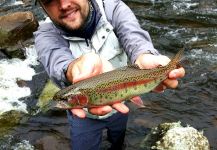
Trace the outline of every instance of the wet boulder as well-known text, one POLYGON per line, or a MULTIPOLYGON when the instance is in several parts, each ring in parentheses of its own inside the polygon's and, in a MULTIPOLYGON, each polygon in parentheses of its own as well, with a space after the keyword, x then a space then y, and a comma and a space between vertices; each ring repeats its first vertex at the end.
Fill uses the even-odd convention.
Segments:
MULTIPOLYGON (((11 128, 12 128, 20 123, 25 122, 26 122, 27 119, 28 121, 28 115, 25 113, 20 111, 20 112, 18 111, 12 110, 1 114, 0 117, 0 137, 1 137, 7 134, 11 128)), ((0 140, 1 141, 1 138, 0 140)), ((1 145, 1 142, 0 143, 1 145)))
POLYGON ((210 150, 208 139, 204 136, 202 132, 200 132, 194 128, 189 126, 185 127, 181 126, 180 122, 176 122, 174 123, 163 123, 152 129, 150 134, 146 136, 146 138, 142 141, 141 146, 141 148, 145 149, 162 150, 210 150))
POLYGON ((3 53, 0 51, 0 60, 6 58, 8 57, 3 53))
POLYGON ((32 43, 30 39, 33 37, 33 32, 37 30, 38 25, 38 21, 35 18, 33 14, 29 11, 25 12, 18 12, 7 14, 9 15, 0 16, 0 50, 5 54, 10 57, 18 57, 22 56, 23 52, 21 50, 22 47, 24 47, 29 44, 32 43))
POLYGON ((31 4, 35 2, 31 0, 22 0, 22 1, 26 7, 29 6, 33 5, 31 4))

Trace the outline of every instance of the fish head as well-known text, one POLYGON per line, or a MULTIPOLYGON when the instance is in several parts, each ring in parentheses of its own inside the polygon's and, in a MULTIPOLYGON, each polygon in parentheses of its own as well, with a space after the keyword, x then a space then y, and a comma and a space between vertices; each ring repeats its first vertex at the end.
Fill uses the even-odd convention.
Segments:
POLYGON ((74 88, 76 89, 70 89, 72 90, 66 89, 64 89, 59 91, 54 95, 53 100, 58 101, 68 101, 68 99, 71 99, 75 96, 81 94, 81 93, 78 88, 74 88))
POLYGON ((58 101, 58 103, 57 107, 60 108, 67 109, 78 108, 82 108, 86 106, 87 106, 88 102, 88 97, 86 96, 81 92, 77 89, 73 89, 75 90, 67 91, 68 92, 59 91, 62 93, 58 93, 58 91, 53 98, 54 101, 58 101))

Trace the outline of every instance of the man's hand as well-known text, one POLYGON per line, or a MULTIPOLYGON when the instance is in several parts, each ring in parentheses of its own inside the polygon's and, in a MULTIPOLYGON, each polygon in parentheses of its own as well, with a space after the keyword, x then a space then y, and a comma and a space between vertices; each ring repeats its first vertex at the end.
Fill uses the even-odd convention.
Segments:
MULTIPOLYGON (((69 67, 68 67, 66 75, 68 80, 73 83, 74 83, 87 78, 92 77, 101 73, 113 70, 113 67, 110 62, 106 60, 99 57, 99 55, 98 55, 93 52, 92 52, 84 55, 83 55, 77 59, 70 63, 69 67)), ((112 111, 113 108, 123 113, 128 113, 129 111, 128 107, 125 105, 121 103, 117 103, 111 106, 105 106, 94 108, 89 109, 89 112, 96 115, 104 115, 112 111)), ((71 110, 73 114, 81 118, 85 118, 85 113, 83 109, 73 109, 71 110)))
MULTIPOLYGON (((164 66, 168 64, 170 61, 170 60, 167 56, 161 55, 143 54, 142 54, 137 58, 135 63, 142 69, 149 69, 154 68, 160 65, 164 66)), ((168 79, 164 80, 163 83, 158 86, 154 91, 157 92, 162 92, 167 88, 176 88, 178 85, 178 80, 176 79, 183 77, 185 75, 185 71, 183 67, 172 70, 169 74, 169 75, 168 79)))

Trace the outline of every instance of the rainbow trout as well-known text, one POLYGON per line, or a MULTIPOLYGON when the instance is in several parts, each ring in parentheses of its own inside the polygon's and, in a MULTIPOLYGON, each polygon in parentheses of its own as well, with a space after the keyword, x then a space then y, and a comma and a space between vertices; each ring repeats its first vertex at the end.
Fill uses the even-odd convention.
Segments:
POLYGON ((58 108, 63 109, 82 108, 87 107, 85 108, 97 107, 107 105, 109 105, 129 99, 130 99, 136 104, 141 105, 141 101, 136 98, 135 97, 141 94, 148 93, 160 84, 164 80, 168 77, 168 73, 172 70, 176 69, 179 62, 180 62, 181 56, 184 50, 185 49, 181 49, 169 63, 168 65, 164 66, 160 66, 156 68, 152 69, 140 69, 136 66, 127 66, 108 72, 86 79, 78 82, 57 92, 53 98, 53 102, 52 106, 58 108))

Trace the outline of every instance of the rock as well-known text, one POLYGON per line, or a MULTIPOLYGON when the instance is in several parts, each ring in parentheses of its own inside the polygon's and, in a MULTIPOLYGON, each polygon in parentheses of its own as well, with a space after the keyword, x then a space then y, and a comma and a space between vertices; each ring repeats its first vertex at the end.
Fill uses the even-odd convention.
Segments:
POLYGON ((15 5, 7 4, 11 2, 9 0, 5 1, 7 0, 0 0, 0 16, 2 16, 6 14, 17 12, 31 11, 35 16, 37 19, 38 20, 43 20, 47 17, 46 16, 43 10, 39 5, 35 5, 35 1, 31 0, 22 0, 23 4, 21 2, 18 6, 17 4, 15 5))
POLYGON ((0 51, 0 61, 2 59, 6 59, 7 57, 5 54, 0 51))
POLYGON ((20 83, 17 85, 21 86, 23 85, 30 88, 31 91, 31 95, 27 97, 23 98, 22 98, 19 100, 25 101, 28 107, 27 108, 28 112, 34 113, 35 110, 36 112, 39 106, 37 104, 39 100, 38 99, 47 82, 47 81, 49 78, 45 70, 44 69, 43 65, 41 63, 38 65, 33 67, 36 73, 37 74, 33 76, 31 81, 21 81, 17 82, 20 83))
POLYGON ((216 0, 208 0, 210 1, 204 0, 200 0, 199 3, 199 7, 201 10, 205 10, 203 9, 207 10, 211 10, 216 8, 217 6, 216 0))
POLYGON ((141 144, 141 148, 145 149, 164 150, 210 150, 210 148, 209 143, 207 139, 203 134, 203 133, 198 131, 194 128, 189 126, 185 127, 181 126, 179 121, 176 123, 165 123, 161 124, 157 127, 152 129, 151 133, 147 136, 146 137, 141 144))
POLYGON ((25 121, 29 118, 28 117, 25 113, 12 110, 11 111, 1 114, 0 119, 0 137, 5 136, 3 135, 8 134, 6 133, 10 131, 8 130, 15 126, 22 122, 27 122, 25 121))
POLYGON ((4 4, 6 0, 0 0, 0 6, 4 4))
POLYGON ((25 12, 21 12, 11 13, 7 15, 3 16, 0 16, 0 50, 5 54, 9 56, 13 57, 13 55, 18 56, 24 52, 19 50, 26 45, 28 45, 26 41, 33 37, 33 32, 37 30, 38 25, 38 21, 35 18, 33 14, 29 11, 25 12))
POLYGON ((50 150, 48 149, 57 150, 61 150, 64 146, 64 150, 70 150, 70 146, 69 142, 63 139, 62 140, 57 138, 53 136, 46 136, 36 141, 36 148, 39 149, 50 150))
POLYGON ((22 0, 23 4, 24 2, 25 7, 33 5, 32 4, 32 0, 22 0))

